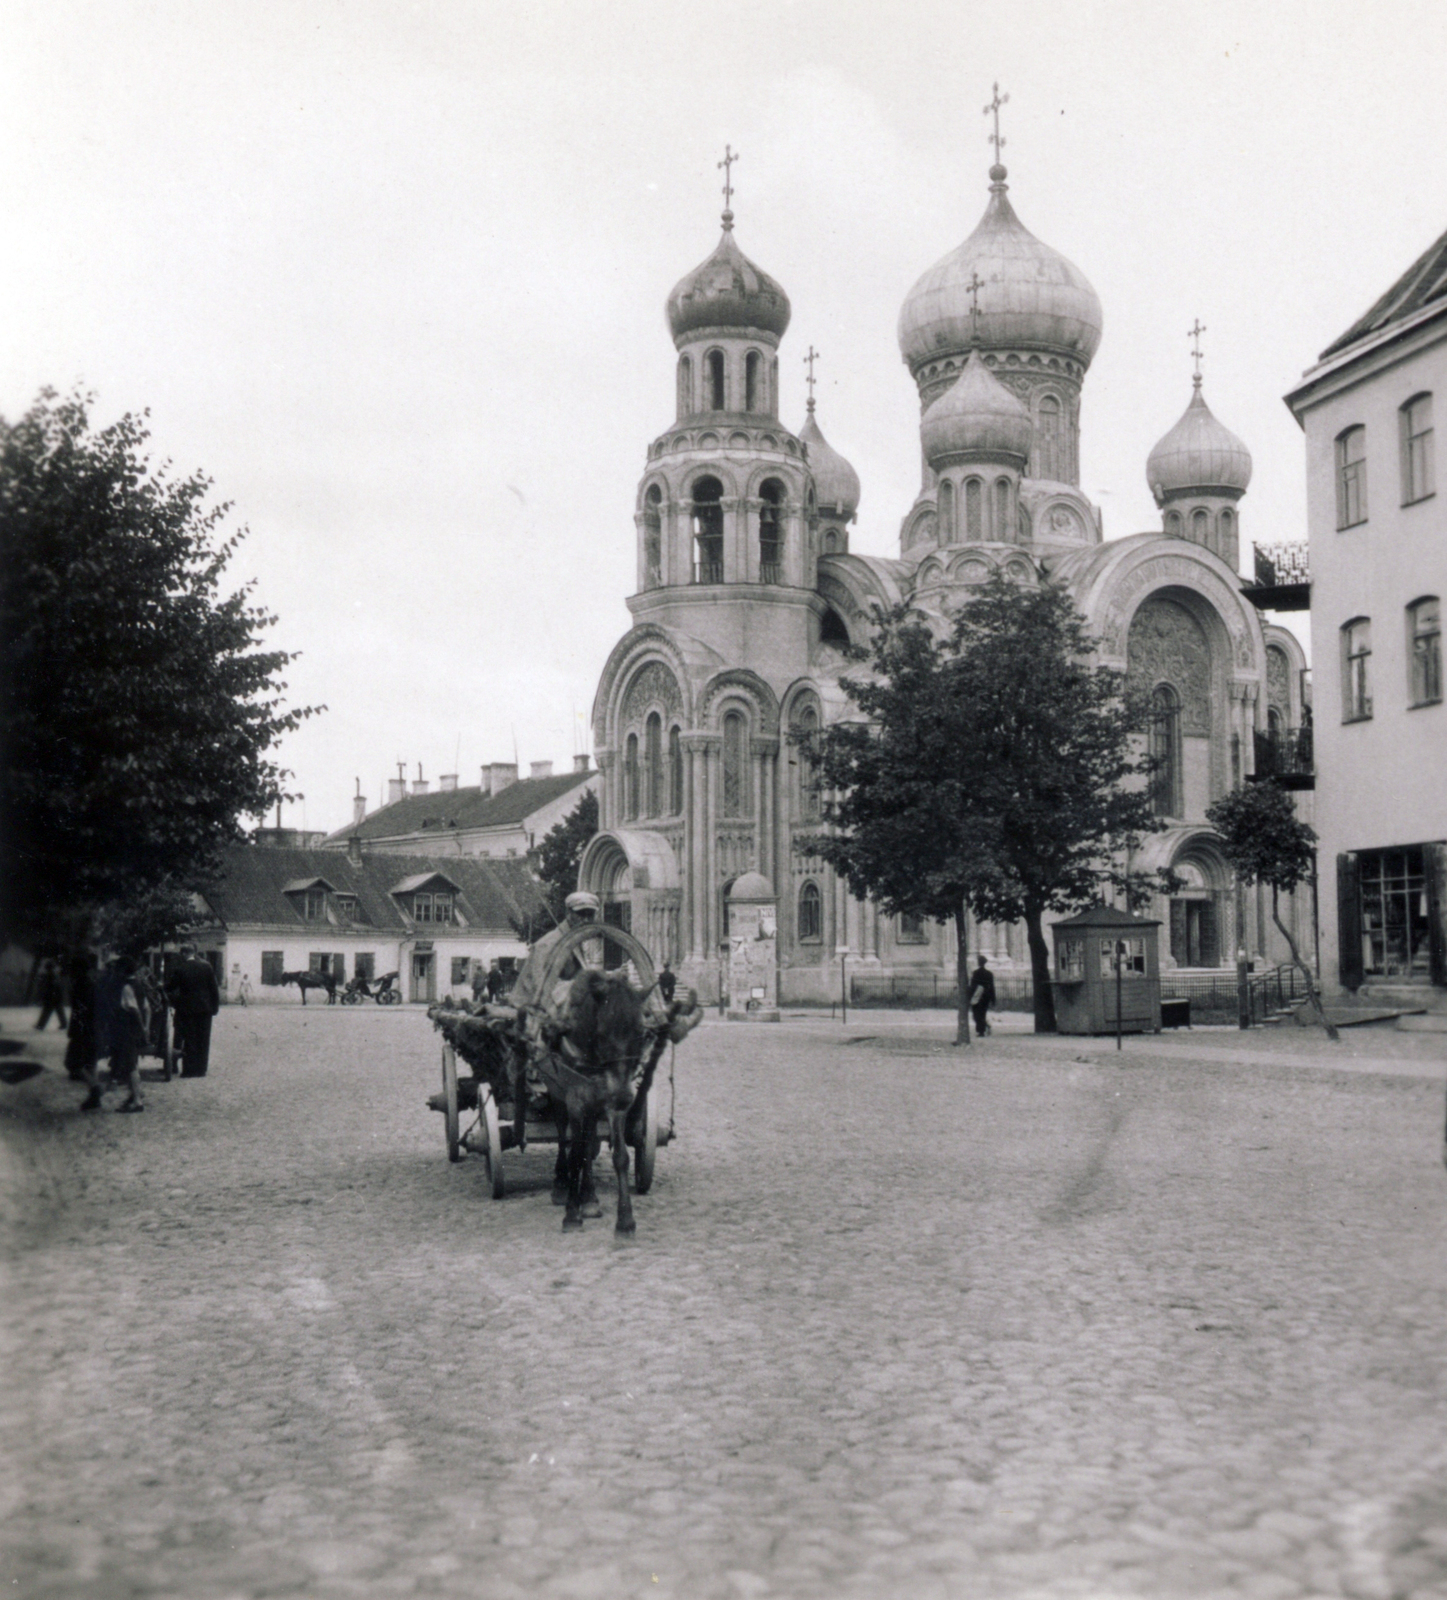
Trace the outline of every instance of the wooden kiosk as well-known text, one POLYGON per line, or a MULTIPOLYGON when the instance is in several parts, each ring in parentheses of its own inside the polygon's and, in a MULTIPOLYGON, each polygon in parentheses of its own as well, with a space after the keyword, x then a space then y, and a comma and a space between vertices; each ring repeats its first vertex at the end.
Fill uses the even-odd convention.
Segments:
POLYGON ((1161 1014, 1158 954, 1158 923, 1101 904, 1053 925, 1055 952, 1054 996, 1058 1030, 1067 1034, 1109 1034, 1117 1031, 1117 996, 1119 992, 1119 1027, 1122 1032, 1161 1031, 1161 1014), (1121 964, 1117 983, 1117 956, 1121 964))

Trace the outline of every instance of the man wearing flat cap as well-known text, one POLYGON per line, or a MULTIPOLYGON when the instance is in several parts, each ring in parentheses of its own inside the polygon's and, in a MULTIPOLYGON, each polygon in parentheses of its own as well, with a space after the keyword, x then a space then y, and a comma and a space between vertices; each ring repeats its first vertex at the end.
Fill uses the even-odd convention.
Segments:
MULTIPOLYGON (((541 984, 552 950, 574 928, 590 925, 597 921, 600 909, 598 896, 586 891, 574 891, 565 900, 566 920, 534 943, 519 973, 509 997, 509 1003, 520 1010, 525 1007, 544 1005, 552 998, 541 993, 541 984)), ((580 968, 575 956, 568 964, 561 977, 570 980, 580 968)))

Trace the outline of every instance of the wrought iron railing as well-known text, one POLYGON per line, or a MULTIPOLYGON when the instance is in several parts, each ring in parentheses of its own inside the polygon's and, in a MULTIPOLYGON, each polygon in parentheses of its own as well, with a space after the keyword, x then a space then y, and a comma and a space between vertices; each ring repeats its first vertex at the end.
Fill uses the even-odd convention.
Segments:
POLYGON ((760 566, 760 583, 776 585, 783 582, 783 573, 782 564, 776 561, 761 561, 760 566))
POLYGON ((1254 559, 1256 584, 1261 587, 1276 588, 1310 583, 1310 577, 1307 542, 1289 542, 1268 546, 1256 545, 1254 559))
POLYGON ((700 561, 695 564, 694 575, 694 582, 698 584, 721 584, 723 580, 723 561, 700 561))
POLYGON ((1254 735, 1255 757, 1255 773, 1258 778, 1310 777, 1314 774, 1313 730, 1310 726, 1297 729, 1274 731, 1256 729, 1254 735))

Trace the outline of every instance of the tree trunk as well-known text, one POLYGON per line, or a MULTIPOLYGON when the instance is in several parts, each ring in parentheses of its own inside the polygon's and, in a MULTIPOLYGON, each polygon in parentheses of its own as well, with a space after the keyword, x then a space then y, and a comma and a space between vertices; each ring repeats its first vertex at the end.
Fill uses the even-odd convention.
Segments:
POLYGON ((1314 976, 1301 959, 1295 940, 1279 916, 1277 888, 1272 887, 1272 919, 1291 951, 1292 963, 1302 974, 1307 984, 1309 1003, 1315 1012, 1329 1039, 1333 1042, 1340 1042, 1339 1031, 1326 1017, 1314 976))
POLYGON ((955 907, 954 916, 957 940, 957 1035, 954 1044, 968 1047, 970 1043, 968 996, 969 981, 965 907, 963 901, 955 907))
POLYGON ((1049 952, 1043 931, 1041 910, 1027 907, 1025 917, 1030 955, 1034 1001, 1034 1031, 1038 1034, 1055 1033, 1057 1029, 1053 991, 1050 981, 1050 969, 1049 952))

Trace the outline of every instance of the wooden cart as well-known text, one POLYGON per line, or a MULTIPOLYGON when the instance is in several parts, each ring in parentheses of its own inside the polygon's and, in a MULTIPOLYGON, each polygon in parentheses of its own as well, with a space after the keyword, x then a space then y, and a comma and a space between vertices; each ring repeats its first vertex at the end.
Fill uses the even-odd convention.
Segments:
MULTIPOLYGON (((520 1126, 515 1114, 515 1087, 519 1080, 516 1014, 508 1007, 492 1006, 482 1016, 434 1008, 429 1014, 444 1034, 441 1056, 442 1092, 429 1098, 430 1107, 443 1113, 448 1159, 457 1163, 470 1153, 482 1156, 493 1199, 501 1199, 505 1192, 502 1153, 518 1147, 520 1126)), ((573 929, 552 950, 539 992, 549 997, 568 963, 588 945, 600 944, 604 966, 630 965, 644 994, 655 985, 655 969, 646 948, 626 931, 610 925, 596 924, 573 929)), ((657 1150, 674 1136, 674 1067, 671 1047, 665 1077, 662 1060, 635 1119, 636 1136, 632 1139, 634 1192, 646 1195, 654 1178, 657 1150)), ((527 1108, 521 1126, 523 1144, 556 1144, 559 1136, 553 1119, 527 1108)), ((534 1061, 543 1079, 548 1077, 548 1061, 534 1061)), ((658 1031, 653 1030, 645 1050, 657 1043, 658 1031)), ((607 1133, 607 1120, 600 1120, 600 1132, 607 1133)))

